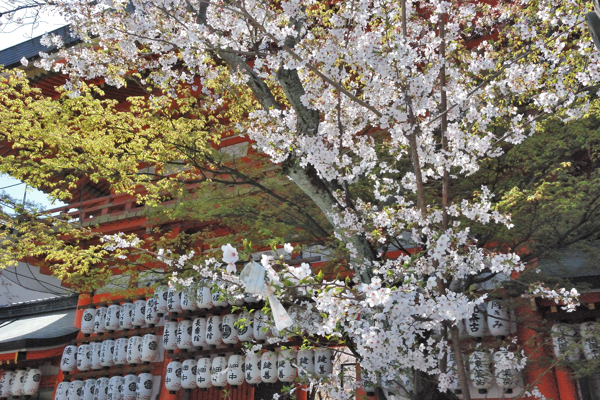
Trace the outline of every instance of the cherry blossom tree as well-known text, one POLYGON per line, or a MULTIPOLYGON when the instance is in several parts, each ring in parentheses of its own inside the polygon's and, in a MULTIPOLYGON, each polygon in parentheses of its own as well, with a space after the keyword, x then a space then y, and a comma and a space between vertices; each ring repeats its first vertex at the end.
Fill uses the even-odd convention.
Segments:
MULTIPOLYGON (((296 302, 307 314, 314 310, 321 318, 308 318, 296 329, 309 335, 335 336, 346 341, 365 371, 378 372, 371 378, 377 385, 397 383, 402 370, 435 380, 441 393, 448 389, 450 370, 447 356, 452 353, 464 398, 469 398, 456 322, 469 317, 486 296, 474 294, 469 283, 483 274, 509 276, 526 268, 516 253, 481 247, 472 232, 482 225, 499 224, 511 229, 511 217, 492 206, 493 193, 486 185, 458 195, 451 190, 477 172, 483 162, 501 156, 507 147, 526 141, 549 116, 566 121, 585 116, 596 93, 600 59, 589 36, 582 11, 589 4, 574 0, 549 0, 500 2, 359 0, 342 2, 233 0, 226 1, 152 0, 125 2, 72 0, 53 3, 63 14, 82 44, 64 49, 60 37, 46 37, 46 44, 58 46, 58 57, 42 55, 36 66, 70 75, 71 80, 65 85, 72 95, 82 94, 83 81, 100 78, 113 86, 140 85, 153 91, 152 101, 159 109, 180 100, 184 89, 198 100, 197 108, 207 114, 230 107, 240 114, 224 123, 228 131, 247 136, 324 214, 344 255, 344 264, 354 272, 347 280, 312 275, 307 267, 291 267, 282 259, 263 258, 270 286, 278 298, 296 302), (402 250, 397 258, 385 257, 390 247, 402 250), (234 99, 227 92, 242 94, 234 99)), ((195 269, 200 276, 218 277, 244 286, 232 272, 232 249, 243 247, 239 243, 225 248, 224 264, 212 258, 195 269)), ((533 286, 530 293, 561 299, 573 308, 575 292, 533 286)), ((333 381, 324 384, 330 395, 345 398, 333 381)), ((185 159, 190 175, 197 166, 185 159)), ((116 249, 129 248, 121 239, 116 249)))

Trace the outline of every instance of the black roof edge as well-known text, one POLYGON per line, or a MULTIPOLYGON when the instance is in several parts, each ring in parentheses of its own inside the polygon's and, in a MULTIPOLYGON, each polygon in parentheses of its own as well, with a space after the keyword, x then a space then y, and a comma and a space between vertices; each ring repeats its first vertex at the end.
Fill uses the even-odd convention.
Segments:
POLYGON ((1 343, 0 344, 0 352, 4 352, 25 349, 30 349, 44 347, 49 347, 62 345, 68 343, 74 339, 75 339, 79 332, 80 331, 76 330, 68 334, 53 338, 23 339, 1 343))
POLYGON ((78 301, 79 293, 74 293, 68 295, 21 303, 0 307, 0 318, 4 319, 9 318, 13 318, 55 311, 68 309, 68 310, 76 308, 78 301))

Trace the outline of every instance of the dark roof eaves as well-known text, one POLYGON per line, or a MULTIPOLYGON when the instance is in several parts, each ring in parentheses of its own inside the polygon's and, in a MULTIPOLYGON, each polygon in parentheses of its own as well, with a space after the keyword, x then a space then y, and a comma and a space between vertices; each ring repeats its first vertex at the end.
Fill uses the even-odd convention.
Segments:
POLYGON ((23 316, 30 316, 36 314, 45 313, 62 310, 76 308, 78 301, 79 293, 74 293, 68 295, 55 297, 47 299, 36 300, 22 303, 3 306, 0 306, 0 319, 17 318, 23 316))

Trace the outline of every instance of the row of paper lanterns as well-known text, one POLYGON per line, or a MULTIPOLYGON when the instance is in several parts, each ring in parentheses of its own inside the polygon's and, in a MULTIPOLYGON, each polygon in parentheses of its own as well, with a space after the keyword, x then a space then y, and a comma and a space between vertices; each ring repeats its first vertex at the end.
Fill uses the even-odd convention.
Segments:
POLYGON ((310 374, 320 378, 327 378, 333 371, 333 353, 331 349, 325 348, 298 350, 283 350, 279 352, 267 351, 261 354, 254 352, 249 352, 244 356, 235 354, 228 357, 221 355, 211 358, 189 359, 182 362, 172 361, 167 366, 165 378, 165 388, 172 393, 181 389, 207 389, 211 387, 222 387, 228 384, 232 386, 239 386, 246 382, 252 385, 263 383, 288 382, 293 382, 298 374, 302 376, 310 374))
POLYGON ((157 360, 159 345, 159 336, 152 334, 147 334, 143 336, 133 336, 129 338, 121 338, 114 340, 110 339, 99 342, 95 342, 88 344, 82 344, 78 346, 72 345, 66 346, 63 353, 60 365, 61 370, 65 372, 70 372, 76 369, 80 371, 99 370, 105 367, 111 367, 115 365, 134 364, 154 362, 157 360))
POLYGON ((582 353, 586 360, 594 360, 600 358, 600 322, 592 321, 588 321, 578 325, 566 324, 556 324, 551 328, 554 354, 558 359, 563 357, 569 362, 575 362, 581 359, 582 353))
POLYGON ((501 300, 492 300, 481 306, 476 306, 471 317, 462 321, 459 321, 458 326, 459 330, 463 336, 470 336, 476 338, 482 338, 487 335, 499 337, 505 337, 510 335, 515 329, 513 316, 506 303, 501 300))
POLYGON ((29 396, 34 395, 38 391, 40 384, 42 375, 40 370, 36 368, 32 368, 27 370, 22 369, 15 371, 5 371, 0 379, 0 397, 5 398, 12 396, 29 396))
MULTIPOLYGON (((502 367, 502 360, 506 360, 510 354, 507 350, 496 351, 492 356, 489 352, 483 351, 475 351, 468 356, 469 370, 470 381, 474 388, 478 389, 480 393, 485 393, 493 387, 494 383, 500 388, 509 393, 521 383, 521 372, 513 365, 502 367)), ((459 389, 458 378, 456 376, 455 385, 455 389, 459 389)))
POLYGON ((153 375, 149 373, 142 373, 138 375, 131 374, 124 376, 103 377, 95 379, 79 380, 75 380, 71 382, 62 382, 58 384, 55 394, 54 400, 151 400, 153 384, 153 375))

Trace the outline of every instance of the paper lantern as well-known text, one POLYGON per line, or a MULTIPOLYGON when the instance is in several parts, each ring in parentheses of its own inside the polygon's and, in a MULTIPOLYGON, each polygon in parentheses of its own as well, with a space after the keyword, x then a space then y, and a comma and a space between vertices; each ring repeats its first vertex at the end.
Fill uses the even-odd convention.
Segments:
POLYGON ((254 341, 253 326, 253 319, 250 313, 244 312, 240 314, 236 324, 236 329, 239 341, 243 342, 254 341))
POLYGON ((81 332, 87 336, 88 335, 94 333, 94 322, 96 313, 96 309, 94 308, 89 308, 84 311, 81 322, 81 332))
POLYGON ((122 400, 136 400, 137 380, 137 376, 133 374, 125 375, 122 388, 122 392, 121 394, 122 400))
POLYGON ((237 322, 238 316, 235 314, 226 314, 222 319, 221 332, 222 330, 222 339, 225 344, 233 345, 239 342, 238 338, 237 331, 235 327, 235 323, 237 322))
POLYGON ((580 331, 582 339, 583 347, 583 351, 584 357, 588 360, 594 360, 600 357, 600 323, 593 321, 581 323, 580 326, 580 331))
POLYGON ((223 343, 222 339, 221 324, 221 316, 212 316, 207 319, 206 336, 206 341, 208 345, 215 346, 223 343))
POLYGON ((196 304, 199 309, 208 309, 213 308, 212 296, 210 287, 206 286, 202 286, 197 289, 197 295, 196 304))
POLYGON ((512 393, 512 389, 518 386, 519 380, 519 372, 509 357, 509 351, 499 351, 494 353, 493 359, 494 363, 494 374, 497 385, 507 393, 512 393))
POLYGON ((94 393, 94 400, 107 400, 108 394, 109 380, 110 379, 106 377, 103 377, 96 379, 96 381, 94 393))
POLYGON ((278 381, 289 383, 294 381, 296 377, 296 369, 293 365, 296 361, 296 354, 294 350, 289 349, 287 350, 282 350, 278 355, 278 361, 277 365, 278 369, 278 381))
POLYGON ((95 370, 97 370, 102 369, 101 360, 101 354, 102 342, 95 342, 90 344, 91 345, 92 353, 92 361, 91 368, 95 370))
POLYGON ((94 332, 98 333, 102 333, 106 332, 105 321, 106 317, 107 307, 102 306, 96 309, 96 313, 94 321, 94 332))
POLYGON ((163 337, 163 345, 166 350, 172 351, 177 349, 177 333, 178 323, 175 321, 169 321, 165 323, 163 337))
POLYGON ((122 303, 119 318, 119 325, 121 329, 126 330, 133 328, 133 316, 134 304, 130 302, 127 302, 123 304, 122 303))
POLYGON ((141 327, 145 325, 146 302, 145 300, 135 300, 134 305, 132 321, 134 328, 141 327))
POLYGON ((226 373, 227 359, 223 356, 217 356, 212 360, 211 369, 211 382, 213 386, 218 387, 222 387, 226 385, 227 381, 226 373))
POLYGON ((303 349, 298 351, 297 356, 296 364, 298 365, 298 373, 301 378, 306 378, 308 374, 312 374, 315 373, 314 350, 310 349, 303 349))
POLYGON ((151 398, 153 387, 153 376, 149 373, 142 373, 138 375, 136 391, 136 396, 137 400, 150 400, 151 398))
POLYGON ((160 321, 160 316, 158 315, 157 308, 157 303, 156 299, 153 297, 149 299, 148 299, 146 303, 145 314, 145 323, 149 325, 155 325, 159 323, 160 321))
POLYGON ((229 357, 226 376, 227 380, 227 383, 235 387, 243 384, 244 380, 244 364, 245 360, 244 356, 240 355, 233 355, 229 357))
POLYGON ((158 337, 153 334, 147 334, 143 336, 142 344, 142 348, 141 361, 145 363, 153 362, 158 352, 158 337))
POLYGON ((12 396, 14 397, 18 397, 23 395, 25 382, 25 378, 27 371, 22 369, 16 371, 14 376, 13 381, 11 388, 12 396))
POLYGON ((62 371, 66 372, 70 372, 75 370, 77 364, 76 359, 77 350, 77 346, 70 345, 65 347, 62 357, 60 367, 62 371))
POLYGON ((77 369, 82 372, 90 370, 92 365, 92 346, 88 344, 83 344, 78 346, 77 351, 77 369))
POLYGON ((124 382, 124 378, 121 376, 114 376, 109 379, 109 387, 108 391, 107 400, 121 400, 121 390, 124 382))
POLYGON ((82 400, 93 400, 94 396, 96 381, 96 379, 86 379, 84 382, 82 400))
POLYGON ((169 312, 174 313, 178 313, 182 312, 181 303, 181 292, 172 287, 171 286, 168 290, 167 303, 167 307, 169 312))
POLYGON ((83 396, 84 392, 84 382, 80 380, 75 380, 70 383, 67 393, 67 400, 81 400, 83 396))
MULTIPOLYGON (((5 371, 2 376, 0 380, 0 397, 5 398, 12 396, 12 392, 11 389, 13 380, 14 382, 14 377, 15 373, 12 371, 5 371)), ((65 400, 66 398, 66 391, 64 394, 65 400)), ((58 389, 57 392, 58 394, 58 389)))
POLYGON ((119 322, 121 306, 116 304, 108 306, 105 318, 105 327, 108 332, 112 332, 120 328, 119 322))
POLYGON ((315 364, 315 373, 318 377, 323 378, 328 377, 333 371, 333 353, 331 349, 325 348, 318 348, 314 350, 315 364))
POLYGON ((190 359, 183 361, 182 365, 181 378, 181 387, 185 389, 195 389, 197 386, 196 382, 197 366, 197 361, 194 359, 190 359))
POLYGON ((193 349, 192 336, 192 320, 183 320, 178 323, 177 328, 177 336, 176 334, 177 347, 180 349, 193 349))
POLYGON ((487 329, 486 318, 484 314, 482 306, 475 306, 474 311, 472 315, 469 319, 465 320, 465 324, 467 329, 467 334, 472 337, 479 338, 483 338, 487 329))
POLYGON ((212 302, 214 307, 220 308, 228 306, 226 295, 226 290, 223 283, 219 283, 211 288, 212 302))
POLYGON ((561 358, 562 357, 569 362, 574 362, 580 359, 580 349, 578 345, 577 329, 574 326, 565 324, 555 324, 551 329, 552 340, 554 353, 557 358, 561 358))
POLYGON ((246 353, 245 360, 245 379, 248 384, 252 385, 256 385, 262 382, 261 373, 261 356, 255 352, 250 351, 246 353))
POLYGON ((256 303, 260 300, 258 300, 258 295, 254 294, 245 293, 243 294, 244 298, 244 302, 249 303, 256 303))
POLYGON ((168 313, 167 298, 168 300, 168 290, 165 288, 161 288, 155 292, 154 297, 156 300, 156 307, 157 313, 160 317, 161 316, 168 313))
POLYGON ((181 376, 182 364, 177 361, 173 361, 168 364, 166 369, 165 384, 165 388, 170 392, 175 392, 181 389, 181 376))
POLYGON ((109 339, 102 342, 100 361, 100 364, 104 367, 110 367, 114 365, 114 354, 115 340, 109 339))
POLYGON ((181 294, 181 307, 183 311, 194 311, 198 309, 194 296, 190 291, 189 287, 188 289, 182 291, 181 294))
POLYGON ((127 348, 127 364, 137 364, 142 362, 142 348, 143 338, 140 336, 133 336, 129 338, 127 348))
POLYGON ((261 309, 254 313, 253 330, 253 335, 257 341, 261 342, 267 340, 267 333, 266 329, 268 320, 268 318, 261 309))
POLYGON ((271 351, 267 351, 261 355, 261 376, 262 382, 267 383, 275 383, 277 380, 277 354, 271 351))
POLYGON ((123 337, 116 340, 114 349, 113 354, 113 360, 114 364, 119 366, 127 364, 127 352, 128 338, 123 337))
MULTIPOLYGON (((67 392, 69 388, 70 384, 70 382, 59 382, 57 386, 55 394, 54 400, 67 400, 67 392)), ((6 396, 4 392, 1 395, 1 397, 7 397, 11 396, 10 390, 6 396)))
POLYGON ((487 322, 489 333, 493 336, 502 338, 510 335, 510 316, 506 304, 499 300, 493 300, 486 303, 487 315, 487 322))
MULTIPOLYGON (((462 393, 459 380, 457 368, 455 360, 455 355, 452 351, 447 354, 447 369, 450 381, 449 389, 456 394, 460 394, 462 393)), ((468 358, 464 355, 462 355, 462 360, 466 360, 468 358)))
POLYGON ((241 292, 240 288, 236 285, 225 284, 224 286, 225 292, 226 293, 228 294, 227 299, 227 303, 232 306, 240 306, 244 304, 244 296, 243 292, 241 292), (233 292, 229 289, 233 287, 237 288, 233 292))
POLYGON ((207 322, 205 318, 200 317, 195 319, 192 326, 193 327, 192 342, 193 346, 201 348, 207 346, 206 337, 206 326, 207 322))
POLYGON ((42 376, 41 371, 36 368, 31 368, 26 374, 23 392, 24 396, 31 396, 38 392, 42 376))
POLYGON ((469 357, 469 374, 472 385, 478 390, 480 394, 485 394, 493 385, 494 381, 491 369, 492 360, 489 353, 482 351, 474 351, 469 357))
POLYGON ((212 386, 211 379, 211 374, 212 360, 206 357, 198 360, 197 364, 196 379, 196 383, 199 388, 206 390, 212 386))

